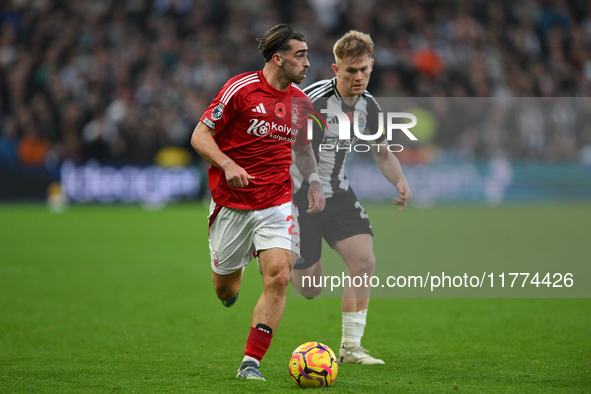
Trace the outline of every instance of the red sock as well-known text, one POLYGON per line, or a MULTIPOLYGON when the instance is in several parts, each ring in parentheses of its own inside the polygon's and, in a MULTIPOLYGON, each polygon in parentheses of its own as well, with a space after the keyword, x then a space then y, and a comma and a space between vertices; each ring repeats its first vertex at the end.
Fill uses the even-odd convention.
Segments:
POLYGON ((252 326, 247 340, 244 355, 254 358, 260 361, 264 356, 268 349, 270 345, 273 334, 267 332, 252 326))

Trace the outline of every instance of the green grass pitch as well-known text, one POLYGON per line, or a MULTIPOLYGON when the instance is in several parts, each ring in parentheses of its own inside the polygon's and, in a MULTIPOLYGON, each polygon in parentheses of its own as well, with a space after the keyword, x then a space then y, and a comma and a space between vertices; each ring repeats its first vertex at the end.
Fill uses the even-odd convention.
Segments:
MULTIPOLYGON (((207 242, 206 208, 198 204, 179 204, 152 213, 135 206, 73 206, 61 214, 50 214, 44 206, 5 205, 0 207, 0 393, 57 392, 300 392, 289 378, 287 364, 292 350, 305 341, 322 341, 337 351, 340 340, 340 300, 336 298, 309 300, 288 296, 286 313, 261 368, 268 382, 251 382, 234 379, 250 324, 250 314, 262 288, 256 266, 247 266, 239 302, 227 310, 216 298, 211 284, 207 242)), ((337 380, 326 391, 352 393, 396 392, 591 392, 591 302, 589 298, 381 298, 371 300, 364 345, 388 364, 381 366, 340 365, 337 380)), ((390 205, 366 205, 376 234, 374 241, 378 264, 410 264, 414 261, 436 261, 442 264, 477 262, 485 268, 512 258, 516 261, 544 262, 559 270, 563 261, 577 261, 588 266, 591 256, 589 244, 591 205, 550 205, 487 207, 437 207, 429 210, 407 209, 401 215, 390 205)), ((334 258, 327 250, 327 261, 334 258)))

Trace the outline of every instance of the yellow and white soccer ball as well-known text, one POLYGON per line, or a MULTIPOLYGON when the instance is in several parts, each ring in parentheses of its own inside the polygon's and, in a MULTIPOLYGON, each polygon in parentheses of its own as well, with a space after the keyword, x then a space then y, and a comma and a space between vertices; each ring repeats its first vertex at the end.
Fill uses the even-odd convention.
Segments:
POLYGON ((319 342, 306 342, 294 350, 289 362, 289 368, 290 376, 297 385, 304 388, 326 387, 333 383, 336 378, 338 371, 338 364, 337 359, 333 351, 326 345, 319 342))

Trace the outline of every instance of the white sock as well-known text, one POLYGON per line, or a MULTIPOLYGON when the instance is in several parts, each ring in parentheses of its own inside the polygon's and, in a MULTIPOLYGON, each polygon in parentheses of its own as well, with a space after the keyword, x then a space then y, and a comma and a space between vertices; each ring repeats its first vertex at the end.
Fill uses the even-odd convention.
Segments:
POLYGON ((366 324, 367 310, 364 310, 359 312, 342 312, 342 337, 341 346, 351 347, 352 346, 360 346, 366 324))
POLYGON ((260 365, 260 361, 252 357, 248 356, 245 355, 242 361, 242 362, 249 361, 256 363, 257 367, 261 366, 260 365))

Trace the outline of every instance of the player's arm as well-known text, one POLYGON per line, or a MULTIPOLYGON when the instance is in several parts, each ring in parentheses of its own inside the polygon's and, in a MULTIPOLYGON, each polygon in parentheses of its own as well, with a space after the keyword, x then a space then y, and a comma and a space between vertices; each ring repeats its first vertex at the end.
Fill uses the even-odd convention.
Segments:
POLYGON ((371 148, 379 168, 388 181, 395 186, 399 194, 399 198, 393 197, 393 204, 399 206, 399 212, 404 209, 412 197, 411 192, 403 172, 399 161, 394 154, 387 149, 388 147, 387 140, 384 140, 376 144, 372 144, 371 148))
POLYGON ((247 186, 250 180, 256 179, 249 175, 246 171, 220 150, 213 137, 217 133, 200 121, 192 133, 191 144, 195 151, 211 164, 223 170, 225 175, 226 180, 231 187, 240 188, 247 186))
POLYGON ((298 169, 305 179, 309 182, 310 186, 308 193, 309 209, 305 212, 312 213, 316 213, 322 211, 325 205, 325 199, 323 191, 323 188, 318 175, 317 165, 311 144, 305 145, 299 145, 295 144, 293 148, 295 155, 295 163, 298 169))

